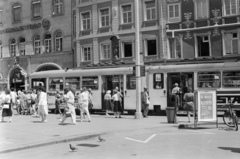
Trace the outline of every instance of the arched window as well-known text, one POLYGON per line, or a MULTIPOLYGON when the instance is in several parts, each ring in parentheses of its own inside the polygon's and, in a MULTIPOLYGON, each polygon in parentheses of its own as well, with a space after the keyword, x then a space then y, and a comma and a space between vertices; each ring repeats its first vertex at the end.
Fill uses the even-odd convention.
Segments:
POLYGON ((10 42, 10 56, 16 56, 16 40, 14 39, 13 38, 10 42))
POLYGON ((36 54, 40 54, 41 52, 41 41, 39 40, 41 40, 39 35, 36 35, 34 38, 34 53, 36 54))
POLYGON ((21 37, 19 41, 19 54, 22 55, 20 56, 25 55, 25 38, 23 37, 21 37))
POLYGON ((62 32, 57 32, 55 36, 55 51, 58 51, 56 52, 62 51, 62 32))
POLYGON ((2 48, 2 42, 0 40, 0 58, 4 57, 3 56, 3 55, 2 52, 3 54, 2 50, 3 46, 2 48))
POLYGON ((51 52, 51 34, 49 33, 47 33, 44 38, 44 42, 45 50, 47 53, 51 52))
POLYGON ((54 0, 53 3, 53 14, 57 14, 55 15, 59 14, 62 14, 63 12, 63 0, 54 0))

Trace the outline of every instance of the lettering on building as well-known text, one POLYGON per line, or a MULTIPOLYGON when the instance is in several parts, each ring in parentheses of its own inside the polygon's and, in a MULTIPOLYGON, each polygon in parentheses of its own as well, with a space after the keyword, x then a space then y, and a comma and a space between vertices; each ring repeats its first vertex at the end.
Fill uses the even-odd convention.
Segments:
POLYGON ((40 23, 36 23, 38 24, 30 24, 17 27, 11 28, 7 28, 3 30, 0 30, 0 34, 4 34, 16 32, 27 30, 40 28, 42 24, 40 23))

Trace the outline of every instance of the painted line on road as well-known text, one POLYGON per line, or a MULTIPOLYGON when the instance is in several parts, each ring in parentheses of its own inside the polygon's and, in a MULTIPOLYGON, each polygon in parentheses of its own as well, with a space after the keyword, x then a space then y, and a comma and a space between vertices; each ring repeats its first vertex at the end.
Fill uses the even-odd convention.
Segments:
POLYGON ((206 132, 193 130, 185 130, 191 132, 199 133, 203 134, 201 133, 206 134, 214 134, 216 133, 206 132))
POLYGON ((124 138, 126 139, 138 142, 143 143, 147 143, 148 142, 158 134, 154 134, 152 135, 144 141, 134 139, 126 137, 124 138))

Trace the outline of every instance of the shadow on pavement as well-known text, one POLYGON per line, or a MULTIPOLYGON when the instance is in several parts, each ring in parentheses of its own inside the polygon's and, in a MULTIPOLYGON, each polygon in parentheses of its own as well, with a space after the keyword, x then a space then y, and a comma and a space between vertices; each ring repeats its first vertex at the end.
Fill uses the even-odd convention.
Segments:
POLYGON ((83 143, 85 144, 78 144, 77 146, 92 147, 98 147, 100 145, 93 144, 89 144, 83 143))
POLYGON ((40 121, 31 121, 34 123, 43 123, 40 121))
POLYGON ((232 152, 236 153, 240 153, 240 148, 226 147, 217 147, 220 149, 226 150, 230 150, 232 152))
POLYGON ((222 127, 218 129, 220 130, 231 131, 235 131, 235 129, 230 127, 222 127))

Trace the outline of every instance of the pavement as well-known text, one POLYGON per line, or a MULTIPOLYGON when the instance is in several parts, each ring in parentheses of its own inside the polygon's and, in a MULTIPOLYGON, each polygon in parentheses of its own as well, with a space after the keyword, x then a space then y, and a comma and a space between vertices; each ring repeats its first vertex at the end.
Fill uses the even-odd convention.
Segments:
MULTIPOLYGON (((90 123, 86 118, 84 121, 80 122, 80 118, 81 117, 77 116, 77 125, 71 125, 71 118, 69 118, 65 121, 64 125, 59 125, 60 115, 52 114, 48 114, 48 123, 41 123, 40 120, 42 119, 26 115, 14 115, 12 123, 4 122, 0 122, 0 153, 4 153, 16 151, 50 145, 66 142, 90 139, 99 135, 108 134, 118 132, 140 131, 144 129, 171 127, 178 129, 180 124, 187 125, 191 125, 187 127, 192 129, 193 123, 188 123, 187 120, 188 120, 186 116, 182 116, 178 117, 179 124, 167 123, 167 116, 150 116, 147 118, 139 119, 135 119, 133 115, 123 115, 122 118, 115 118, 113 115, 109 116, 95 114, 91 116, 92 119, 90 123)), ((216 128, 213 122, 212 124, 205 125, 212 128, 216 128)))

